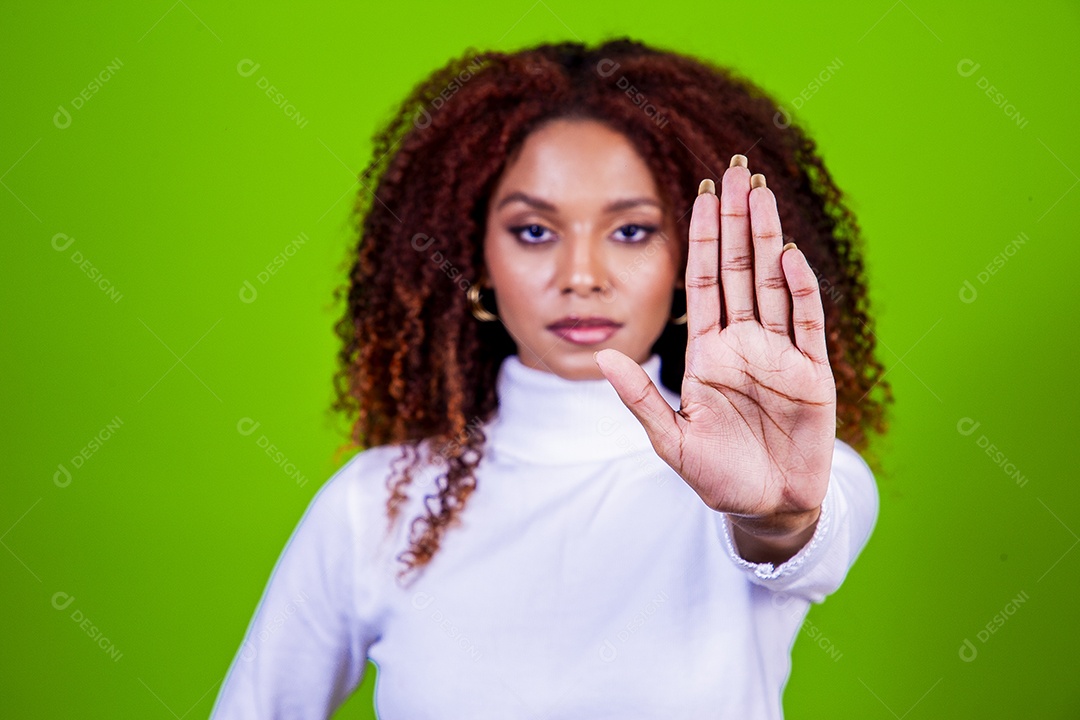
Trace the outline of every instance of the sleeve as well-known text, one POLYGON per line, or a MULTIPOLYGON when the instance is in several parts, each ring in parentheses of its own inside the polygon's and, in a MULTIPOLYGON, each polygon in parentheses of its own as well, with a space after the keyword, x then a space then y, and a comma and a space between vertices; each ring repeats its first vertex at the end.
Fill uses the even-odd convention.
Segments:
POLYGON ((370 603, 370 582, 362 574, 353 515, 357 490, 345 466, 324 485, 312 499, 278 559, 240 647, 231 664, 211 714, 212 720, 260 720, 329 718, 361 682, 374 632, 360 611, 370 603))
POLYGON ((856 450, 838 438, 835 442, 829 483, 815 532, 810 541, 793 556, 777 567, 768 562, 756 563, 744 559, 737 550, 730 518, 724 513, 715 513, 718 533, 729 557, 751 582, 763 587, 818 603, 838 588, 869 538, 876 524, 879 506, 879 496, 872 470, 856 450))

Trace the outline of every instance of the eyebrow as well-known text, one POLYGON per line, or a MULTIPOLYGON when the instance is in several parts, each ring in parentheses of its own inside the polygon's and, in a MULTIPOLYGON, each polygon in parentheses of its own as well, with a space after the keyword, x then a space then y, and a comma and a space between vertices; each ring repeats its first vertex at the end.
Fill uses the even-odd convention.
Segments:
MULTIPOLYGON (((544 200, 530 196, 522 192, 513 192, 500 201, 496 207, 497 210, 514 201, 522 202, 537 209, 552 212, 556 212, 556 206, 544 200)), ((613 201, 604 207, 604 212, 611 213, 642 205, 652 205, 662 209, 662 205, 654 199, 641 197, 642 198, 630 198, 613 201)))

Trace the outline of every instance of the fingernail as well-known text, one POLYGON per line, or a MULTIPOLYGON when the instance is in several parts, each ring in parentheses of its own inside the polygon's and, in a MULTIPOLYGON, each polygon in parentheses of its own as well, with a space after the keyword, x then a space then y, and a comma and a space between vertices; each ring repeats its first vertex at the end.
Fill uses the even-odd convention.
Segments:
POLYGON ((793 242, 787 242, 782 248, 781 254, 788 249, 794 249, 798 246, 793 242))
POLYGON ((741 166, 748 169, 748 161, 745 155, 740 154, 736 154, 732 156, 729 167, 741 166))
POLYGON ((750 180, 751 184, 751 188, 762 188, 767 187, 766 182, 764 175, 760 174, 753 174, 750 180))
POLYGON ((706 193, 715 194, 715 185, 713 180, 705 178, 701 181, 699 185, 698 192, 698 196, 706 193))

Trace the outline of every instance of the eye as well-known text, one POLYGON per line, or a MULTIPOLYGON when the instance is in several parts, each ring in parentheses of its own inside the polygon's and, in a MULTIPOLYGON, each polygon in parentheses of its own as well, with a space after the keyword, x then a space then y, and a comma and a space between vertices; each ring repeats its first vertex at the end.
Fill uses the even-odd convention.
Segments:
POLYGON ((632 224, 628 224, 618 228, 617 233, 629 232, 630 237, 621 239, 622 242, 633 243, 643 242, 647 240, 659 229, 655 226, 632 224))
POLYGON ((527 244, 538 244, 549 241, 542 235, 549 230, 543 226, 538 224, 529 224, 520 226, 510 227, 509 230, 520 242, 527 244))

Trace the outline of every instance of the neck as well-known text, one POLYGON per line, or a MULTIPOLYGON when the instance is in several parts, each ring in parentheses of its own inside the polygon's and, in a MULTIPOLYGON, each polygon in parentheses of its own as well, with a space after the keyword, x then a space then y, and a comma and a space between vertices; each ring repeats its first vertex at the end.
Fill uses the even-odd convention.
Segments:
MULTIPOLYGON (((606 379, 570 380, 550 372, 525 366, 516 354, 504 358, 497 377, 499 411, 485 430, 495 458, 544 465, 564 465, 611 459, 653 449, 644 428, 619 397, 614 388, 606 379)), ((641 366, 674 411, 680 407, 679 396, 660 384, 660 356, 654 353, 641 366)))

